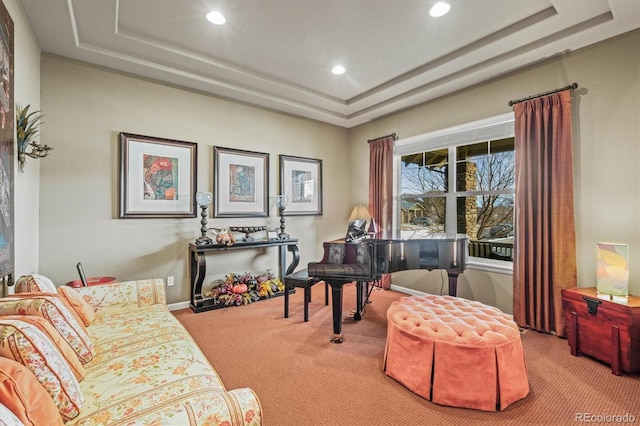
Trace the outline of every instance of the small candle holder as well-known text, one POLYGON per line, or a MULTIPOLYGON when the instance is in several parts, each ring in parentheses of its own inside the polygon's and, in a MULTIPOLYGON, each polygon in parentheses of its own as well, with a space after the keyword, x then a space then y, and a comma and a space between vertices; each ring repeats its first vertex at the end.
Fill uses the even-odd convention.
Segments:
POLYGON ((200 206, 201 210, 201 225, 200 232, 201 230, 201 235, 195 242, 196 245, 204 245, 213 244, 213 240, 205 234, 210 229, 206 227, 208 223, 207 218, 207 209, 210 204, 212 200, 212 193, 208 192, 196 192, 196 203, 200 206))
POLYGON ((276 199, 276 203, 279 209, 280 221, 280 231, 279 236, 278 234, 279 239, 289 239, 290 237, 285 231, 285 223, 284 212, 288 204, 288 197, 285 195, 278 195, 276 199))

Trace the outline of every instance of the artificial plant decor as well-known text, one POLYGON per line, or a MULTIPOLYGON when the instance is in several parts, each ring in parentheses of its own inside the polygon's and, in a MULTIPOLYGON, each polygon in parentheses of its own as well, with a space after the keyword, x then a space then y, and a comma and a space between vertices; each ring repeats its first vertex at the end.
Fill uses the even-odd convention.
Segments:
POLYGON ((18 159, 21 173, 24 171, 24 166, 27 156, 38 159, 47 156, 49 151, 54 148, 45 145, 40 145, 33 140, 38 134, 42 116, 41 111, 37 111, 29 112, 30 104, 23 108, 20 104, 16 104, 16 135, 18 155, 18 159), (25 152, 30 144, 31 146, 31 152, 25 152))
POLYGON ((284 284, 269 270, 264 274, 256 276, 247 272, 243 274, 231 273, 226 274, 225 279, 214 281, 213 286, 208 295, 214 299, 216 305, 221 307, 228 306, 246 305, 256 301, 269 298, 284 292, 284 284))

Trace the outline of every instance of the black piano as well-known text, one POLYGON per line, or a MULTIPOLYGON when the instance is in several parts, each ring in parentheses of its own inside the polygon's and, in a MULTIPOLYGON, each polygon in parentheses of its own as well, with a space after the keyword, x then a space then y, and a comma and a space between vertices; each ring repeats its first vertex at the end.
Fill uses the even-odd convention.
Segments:
POLYGON ((419 269, 445 269, 449 277, 449 295, 456 296, 458 275, 463 273, 467 262, 469 237, 463 234, 452 235, 436 234, 427 238, 405 239, 366 239, 356 243, 347 243, 342 240, 324 244, 325 254, 322 262, 312 262, 308 264, 308 276, 328 283, 332 288, 333 334, 331 342, 342 343, 342 313, 343 285, 356 281, 356 308, 354 312, 354 320, 360 320, 364 314, 369 295, 374 283, 382 278, 383 274, 404 270, 419 269), (355 251, 357 255, 345 257, 352 259, 345 263, 331 262, 331 254, 327 250, 335 252, 341 249, 355 251), (345 249, 331 244, 345 244, 345 249))

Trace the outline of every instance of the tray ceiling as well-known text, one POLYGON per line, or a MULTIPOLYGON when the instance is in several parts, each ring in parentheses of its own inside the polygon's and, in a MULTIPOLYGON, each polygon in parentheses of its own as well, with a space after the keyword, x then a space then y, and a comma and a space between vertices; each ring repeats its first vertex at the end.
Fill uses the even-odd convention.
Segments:
POLYGON ((428 12, 435 0, 107 0, 19 0, 43 51, 175 85, 349 128, 405 108, 457 91, 540 61, 586 46, 640 27, 640 2, 636 0, 449 0, 451 11, 443 17, 433 19, 428 12), (204 17, 210 10, 219 10, 226 16, 227 24, 220 26, 211 25, 204 17), (330 68, 339 63, 347 69, 343 75, 333 75, 330 68))

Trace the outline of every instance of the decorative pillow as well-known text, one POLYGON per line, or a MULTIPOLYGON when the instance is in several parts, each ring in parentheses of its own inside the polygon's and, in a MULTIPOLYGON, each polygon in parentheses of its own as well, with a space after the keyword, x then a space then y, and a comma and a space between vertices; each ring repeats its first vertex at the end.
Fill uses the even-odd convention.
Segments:
POLYGON ((75 289, 66 286, 62 286, 57 289, 60 296, 67 301, 68 305, 74 310, 85 326, 89 326, 94 320, 96 315, 93 309, 80 295, 75 289))
MULTIPOLYGON (((63 422, 59 412, 52 398, 42 385, 38 381, 35 375, 25 366, 11 359, 0 357, 0 403, 10 410, 19 420, 21 424, 30 426, 47 425, 63 426, 63 422)), ((9 419, 0 408, 0 420, 9 419)))
POLYGON ((19 420, 17 416, 10 410, 7 407, 0 403, 0 426, 25 426, 25 424, 19 420))
POLYGON ((4 320, 9 319, 24 322, 32 325, 38 328, 43 333, 44 333, 51 342, 57 349, 64 358, 74 375, 79 381, 83 379, 85 375, 85 370, 72 347, 62 337, 58 331, 45 319, 41 317, 29 315, 12 315, 0 317, 0 320, 4 320))
POLYGON ((15 293, 34 292, 39 292, 56 293, 56 287, 54 283, 48 278, 44 276, 38 274, 22 275, 15 283, 15 293))
POLYGON ((20 321, 0 318, 0 356, 18 361, 27 367, 35 376, 38 381, 51 396, 63 420, 68 421, 78 416, 83 403, 82 396, 78 382, 63 357, 47 337, 36 326, 20 321))
POLYGON ((54 327, 73 349, 81 363, 85 364, 93 358, 93 347, 91 342, 83 327, 78 322, 63 303, 60 296, 56 294, 40 293, 23 293, 21 294, 13 295, 0 299, 0 315, 31 315, 43 317, 54 327))
POLYGON ((50 293, 48 292, 24 292, 7 296, 7 298, 15 297, 23 299, 28 298, 36 298, 46 296, 54 298, 60 301, 64 306, 68 312, 69 315, 72 315, 79 325, 84 333, 87 333, 87 330, 83 320, 76 311, 66 298, 57 292, 50 293))

